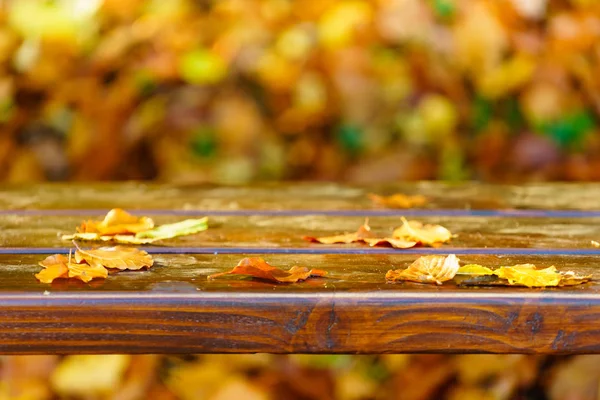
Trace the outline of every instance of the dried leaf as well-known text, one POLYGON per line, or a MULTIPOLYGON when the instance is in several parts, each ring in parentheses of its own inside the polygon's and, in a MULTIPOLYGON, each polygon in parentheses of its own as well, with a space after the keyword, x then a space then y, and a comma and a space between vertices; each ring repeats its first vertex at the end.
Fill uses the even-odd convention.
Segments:
POLYGON ((93 266, 100 266, 111 269, 128 270, 138 270, 145 267, 151 267, 153 264, 153 259, 147 252, 135 248, 120 246, 104 247, 92 250, 84 250, 78 247, 75 255, 75 259, 77 263, 84 261, 93 266))
POLYGON ((125 234, 129 233, 134 234, 141 232, 147 231, 155 227, 152 219, 148 217, 141 217, 139 218, 130 214, 119 208, 110 210, 103 221, 89 221, 83 222, 81 226, 76 230, 80 233, 98 233, 103 236, 108 235, 125 234))
POLYGON ((108 277, 108 273, 107 269, 100 265, 94 265, 74 263, 68 263, 68 278, 76 278, 86 283, 90 281, 95 278, 102 278, 104 279, 108 277))
POLYGON ((517 265, 509 267, 501 267, 493 272, 499 277, 508 280, 509 285, 521 285, 529 287, 539 287, 558 286, 563 276, 558 272, 554 266, 539 270, 530 264, 525 264, 523 265, 517 265))
POLYGON ((359 228, 357 232, 340 235, 319 238, 307 236, 304 237, 305 240, 325 244, 333 244, 340 243, 347 244, 355 242, 363 241, 367 238, 372 238, 375 236, 371 233, 371 229, 368 224, 368 220, 366 220, 364 224, 359 228))
POLYGON ((118 244, 149 244, 154 242, 159 239, 143 238, 138 238, 137 236, 129 235, 124 235, 102 236, 97 233, 76 233, 71 235, 63 235, 61 239, 70 241, 74 240, 89 241, 97 241, 110 242, 118 244))
POLYGON ((423 256, 419 258, 404 270, 389 270, 386 275, 386 280, 391 281, 411 281, 421 283, 435 283, 440 285, 445 281, 451 280, 456 274, 459 268, 458 259, 453 253, 447 256, 434 255, 428 256, 423 256))
POLYGON ((592 279, 592 275, 578 275, 571 271, 565 272, 560 272, 561 276, 561 281, 559 282, 559 286, 573 286, 585 283, 592 279))
POLYGON ((494 271, 492 269, 476 264, 469 264, 459 268, 456 275, 468 275, 477 276, 494 275, 494 271))
POLYGON ((395 230, 393 233, 393 237, 397 239, 401 239, 409 241, 414 241, 419 242, 425 245, 433 245, 450 241, 452 235, 450 231, 444 227, 439 225, 424 225, 417 221, 407 221, 403 216, 402 219, 403 225, 395 230))
POLYGON ((67 278, 68 268, 65 263, 58 263, 51 265, 47 266, 41 271, 34 276, 42 283, 52 283, 55 279, 62 278, 67 278))
POLYGON ((243 258, 231 271, 215 274, 208 276, 209 281, 220 276, 232 274, 247 275, 257 278, 274 282, 287 283, 294 283, 300 280, 305 280, 309 277, 320 277, 324 276, 328 273, 322 270, 314 269, 309 270, 308 268, 295 266, 288 271, 282 270, 267 263, 264 259, 257 257, 243 258))
POLYGON ((371 246, 386 245, 390 245, 394 248, 398 248, 402 249, 415 247, 414 246, 418 243, 413 241, 407 241, 402 239, 388 238, 365 238, 362 240, 371 246))
POLYGON ((200 219, 190 219, 175 223, 162 225, 154 229, 142 232, 136 234, 136 239, 143 239, 162 240, 187 235, 194 234, 206 230, 208 227, 207 221, 209 219, 205 217, 200 219))
POLYGON ((381 206, 389 208, 410 208, 419 206, 423 205, 427 202, 427 198, 421 195, 407 195, 399 193, 388 196, 382 196, 375 194, 369 194, 368 197, 372 200, 375 205, 381 206))

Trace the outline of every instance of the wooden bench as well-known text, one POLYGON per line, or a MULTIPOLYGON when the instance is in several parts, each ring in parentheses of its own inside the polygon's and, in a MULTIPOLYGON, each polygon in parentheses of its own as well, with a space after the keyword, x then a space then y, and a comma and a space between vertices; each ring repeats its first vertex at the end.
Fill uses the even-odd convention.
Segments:
POLYGON ((425 182, 365 188, 328 184, 261 185, 250 187, 177 186, 129 183, 124 184, 5 186, 0 195, 0 354, 62 353, 347 353, 468 352, 570 354, 600 352, 600 285, 594 282, 581 286, 553 289, 535 289, 492 287, 461 287, 450 282, 440 286, 409 283, 387 284, 384 278, 387 269, 404 267, 421 255, 454 253, 464 262, 499 266, 520 263, 547 265, 600 277, 598 265, 600 250, 591 245, 591 240, 600 240, 600 185, 557 185, 501 186, 473 184, 451 185, 425 182), (197 216, 210 216, 210 230, 196 235, 170 240, 162 246, 145 246, 157 262, 151 270, 126 272, 87 284, 63 279, 49 285, 39 283, 33 276, 40 268, 36 265, 46 254, 67 253, 71 243, 61 241, 59 234, 72 232, 83 219, 98 218, 115 206, 167 223, 197 216), (448 246, 400 250, 353 245, 318 245, 301 240, 304 235, 320 236, 353 231, 368 217, 373 230, 385 230, 400 225, 400 216, 443 225, 458 235, 448 246), (209 274, 230 269, 246 255, 260 256, 280 268, 300 265, 327 270, 330 276, 287 285, 279 285, 248 279, 206 280, 209 274), (366 194, 419 193, 430 199, 421 209, 394 210, 374 207, 366 194))

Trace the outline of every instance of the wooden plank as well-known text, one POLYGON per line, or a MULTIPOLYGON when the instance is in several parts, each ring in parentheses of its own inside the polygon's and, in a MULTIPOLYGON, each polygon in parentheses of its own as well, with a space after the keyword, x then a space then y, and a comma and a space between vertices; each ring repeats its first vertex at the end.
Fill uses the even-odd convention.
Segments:
MULTIPOLYGON (((174 353, 195 352, 241 353, 256 352, 287 353, 379 353, 436 352, 458 353, 471 352, 560 354, 565 353, 600 353, 600 285, 593 283, 577 287, 554 289, 537 289, 485 287, 461 287, 451 282, 440 286, 409 283, 389 284, 383 281, 387 269, 406 267, 417 256, 264 255, 272 264, 284 267, 300 264, 328 270, 331 275, 291 285, 282 285, 237 278, 208 281, 206 275, 232 268, 242 255, 156 255, 156 266, 148 271, 124 272, 90 284, 64 280, 48 285, 39 283, 33 278, 40 256, 22 255, 0 255, 0 354, 60 353, 174 353)), ((493 266, 528 262, 600 276, 597 257, 465 256, 460 259, 466 263, 475 262, 493 266)))
MULTIPOLYGON (((281 217, 263 216, 209 217, 210 229, 202 233, 161 242, 161 246, 173 247, 262 248, 319 249, 362 248, 368 251, 369 247, 363 244, 343 245, 327 245, 311 244, 301 238, 305 236, 326 236, 355 231, 365 220, 360 217, 318 216, 309 215, 305 216, 285 216, 281 217)), ((591 239, 600 241, 600 218, 581 218, 573 219, 563 218, 431 217, 413 218, 424 223, 441 224, 457 235, 449 244, 443 246, 449 252, 456 248, 487 248, 592 249, 591 239)), ((0 247, 63 247, 72 245, 60 239, 60 234, 73 233, 76 227, 85 219, 99 219, 100 215, 93 214, 85 215, 37 216, 0 214, 0 247)), ((402 225, 399 217, 369 217, 369 223, 373 231, 385 235, 391 234, 393 228, 402 225)), ((147 214, 159 224, 179 221, 187 217, 147 214)))
POLYGON ((211 186, 128 183, 80 184, 52 184, 4 186, 0 196, 0 209, 7 210, 64 209, 109 209, 117 206, 132 209, 199 210, 354 210, 375 209, 366 195, 370 193, 389 194, 399 192, 410 194, 423 194, 431 199, 424 209, 537 209, 560 210, 600 210, 600 185, 594 183, 584 184, 534 184, 517 186, 509 185, 492 185, 473 183, 450 184, 435 182, 417 182, 361 187, 333 184, 304 183, 284 184, 264 184, 251 187, 217 187, 211 186))

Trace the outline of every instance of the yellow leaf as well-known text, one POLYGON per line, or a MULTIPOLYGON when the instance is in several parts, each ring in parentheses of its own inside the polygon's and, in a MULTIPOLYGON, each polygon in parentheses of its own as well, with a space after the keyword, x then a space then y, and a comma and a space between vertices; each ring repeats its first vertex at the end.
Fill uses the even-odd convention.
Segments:
POLYGON ((398 193, 388 196, 381 196, 374 194, 368 194, 369 197, 375 205, 377 205, 389 208, 410 208, 423 205, 427 202, 426 196, 418 195, 411 196, 399 193, 398 193))
POLYGON ((447 256, 433 255, 420 257, 405 270, 389 270, 386 275, 386 280, 391 281, 411 281, 421 283, 435 283, 440 285, 445 281, 451 280, 459 269, 458 258, 453 254, 447 256))
POLYGON ((517 265, 509 267, 502 267, 494 271, 497 276, 504 279, 507 279, 510 285, 523 285, 529 287, 537 287, 558 286, 562 278, 561 274, 556 269, 554 266, 539 270, 535 269, 531 264, 526 264, 522 265, 517 265))
POLYGON ((442 226, 438 225, 424 225, 417 221, 407 221, 403 216, 402 219, 403 225, 395 230, 393 231, 393 237, 397 239, 402 239, 408 241, 414 241, 419 242, 425 245, 433 245, 450 241, 452 235, 450 231, 442 226))
POLYGON ((456 275, 472 275, 477 276, 490 275, 494 275, 494 271, 492 269, 476 264, 469 264, 459 268, 456 275))
POLYGON ((69 261, 68 258, 60 254, 49 256, 38 264, 44 268, 44 269, 34 276, 41 282, 44 283, 52 283, 55 279, 60 278, 67 278, 68 269, 67 265, 69 261))
POLYGON ((75 278, 79 279, 84 282, 88 282, 95 278, 102 278, 104 279, 108 277, 108 270, 101 265, 93 265, 73 263, 68 263, 68 278, 75 278))
POLYGON ((103 221, 89 221, 83 222, 81 226, 77 229, 79 233, 97 233, 101 235, 111 235, 131 233, 135 234, 141 232, 148 231, 154 227, 154 221, 148 217, 143 217, 139 218, 130 214, 119 208, 110 210, 103 221))
POLYGON ((109 269, 130 270, 138 270, 145 267, 151 267, 153 264, 153 259, 147 252, 135 248, 120 246, 104 247, 92 250, 82 250, 79 247, 75 254, 75 259, 77 263, 84 261, 93 266, 102 266, 109 269))

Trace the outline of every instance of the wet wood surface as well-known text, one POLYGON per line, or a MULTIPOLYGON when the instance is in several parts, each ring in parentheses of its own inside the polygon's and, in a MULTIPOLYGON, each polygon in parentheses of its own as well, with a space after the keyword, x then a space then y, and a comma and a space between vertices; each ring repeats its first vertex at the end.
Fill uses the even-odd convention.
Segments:
POLYGON ((0 354, 76 353, 184 353, 188 352, 361 353, 447 352, 539 353, 550 354, 600 353, 600 257, 600 249, 591 244, 600 238, 600 185, 551 184, 522 186, 451 185, 425 182, 374 187, 353 187, 331 184, 266 185, 254 187, 169 186, 134 184, 12 186, 0 192, 0 354), (34 277, 45 254, 67 253, 72 244, 61 240, 60 234, 72 232, 83 219, 97 218, 114 206, 152 217, 159 224, 208 215, 210 228, 205 232, 144 247, 153 254, 156 264, 151 270, 124 272, 88 284, 60 279, 49 285, 39 283, 34 277), (576 287, 540 289, 465 286, 463 277, 440 286, 411 283, 387 284, 383 276, 390 269, 404 268, 423 254, 457 254, 462 262, 496 266, 529 263, 593 275, 593 282, 576 287), (445 226, 457 235, 450 243, 438 248, 419 247, 405 250, 361 245, 318 245, 301 240, 304 235, 319 236, 355 231, 367 216, 374 232, 388 233, 401 224, 400 216, 445 226), (225 277, 208 282, 207 275, 228 270, 245 256, 259 256, 282 269, 297 265, 328 270, 328 276, 294 284, 275 284, 238 277, 225 277), (430 200, 420 209, 392 210, 372 206, 367 193, 389 194, 397 192, 426 195, 430 200))

